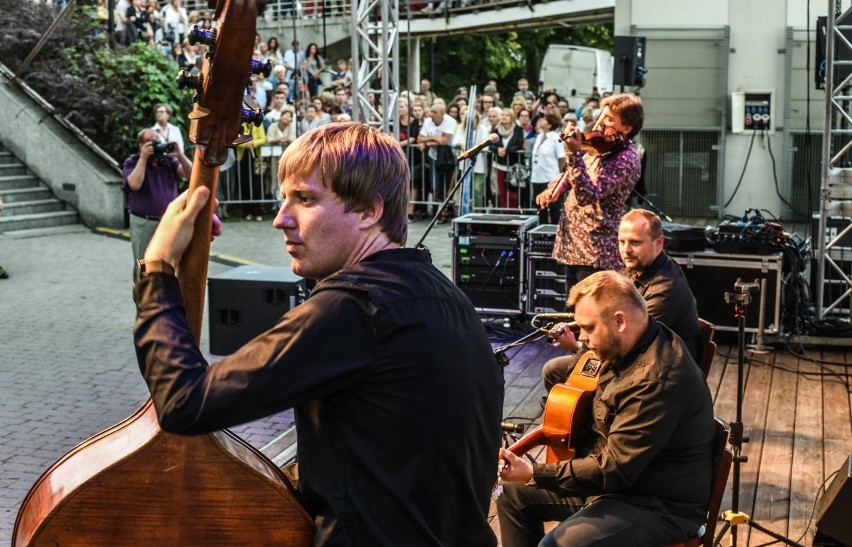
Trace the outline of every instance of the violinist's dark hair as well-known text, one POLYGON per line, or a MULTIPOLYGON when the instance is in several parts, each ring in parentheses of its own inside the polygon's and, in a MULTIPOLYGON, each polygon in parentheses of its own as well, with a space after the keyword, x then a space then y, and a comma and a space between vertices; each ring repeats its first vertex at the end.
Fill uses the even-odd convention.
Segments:
POLYGON ((632 93, 622 93, 620 94, 612 95, 601 100, 600 105, 601 108, 608 106, 613 113, 619 115, 623 124, 631 127, 631 131, 625 138, 632 139, 642 128, 644 120, 644 109, 640 98, 632 93))

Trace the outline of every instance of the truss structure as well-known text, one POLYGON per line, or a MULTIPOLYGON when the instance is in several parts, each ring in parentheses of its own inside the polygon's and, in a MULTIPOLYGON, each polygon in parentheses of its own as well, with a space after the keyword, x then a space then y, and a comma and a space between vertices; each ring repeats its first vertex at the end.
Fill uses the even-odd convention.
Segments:
POLYGON ((398 107, 399 85, 399 0, 352 0, 352 25, 353 81, 352 85, 353 107, 353 120, 369 124, 390 135, 399 135, 398 107))
MULTIPOLYGON (((847 217, 852 209, 852 7, 841 15, 838 1, 828 0, 825 49, 825 116, 822 149, 822 168, 818 235, 817 239, 816 310, 820 319, 843 312, 848 316, 852 307, 852 274, 840 259, 843 255, 841 248, 852 232, 852 222, 837 233, 827 234, 827 217, 842 210, 847 217), (827 277, 831 277, 832 286, 830 292, 827 277)), ((847 266, 849 251, 847 247, 846 252, 847 266)))

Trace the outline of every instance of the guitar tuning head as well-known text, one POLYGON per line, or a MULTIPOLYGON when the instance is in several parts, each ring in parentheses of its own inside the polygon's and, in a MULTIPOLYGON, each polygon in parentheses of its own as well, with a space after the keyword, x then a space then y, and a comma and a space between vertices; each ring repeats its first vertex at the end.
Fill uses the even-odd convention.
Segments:
POLYGON ((179 90, 188 89, 201 90, 203 87, 203 75, 199 74, 195 75, 187 72, 185 70, 181 70, 177 77, 177 85, 179 90))
POLYGON ((272 64, 270 60, 264 62, 255 60, 251 60, 249 70, 249 74, 263 74, 265 78, 269 78, 271 74, 272 68, 272 64))
POLYGON ((194 25, 187 37, 190 44, 193 45, 200 43, 206 45, 212 50, 216 42, 216 29, 206 30, 200 28, 196 25, 194 25))
POLYGON ((242 121, 244 123, 252 123, 256 126, 260 126, 263 121, 263 113, 260 109, 252 110, 244 108, 243 107, 241 115, 242 121))

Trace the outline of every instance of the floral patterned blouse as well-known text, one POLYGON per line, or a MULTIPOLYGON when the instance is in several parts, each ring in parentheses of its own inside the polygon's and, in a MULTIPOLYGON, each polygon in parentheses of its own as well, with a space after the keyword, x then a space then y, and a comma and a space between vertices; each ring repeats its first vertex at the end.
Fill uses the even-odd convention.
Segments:
POLYGON ((578 266, 591 266, 598 269, 620 270, 624 266, 618 250, 617 231, 628 198, 641 173, 640 158, 632 140, 621 150, 604 157, 577 151, 568 156, 568 164, 566 176, 552 180, 547 187, 558 195, 568 192, 564 205, 564 213, 559 221, 553 255, 561 263, 578 266))

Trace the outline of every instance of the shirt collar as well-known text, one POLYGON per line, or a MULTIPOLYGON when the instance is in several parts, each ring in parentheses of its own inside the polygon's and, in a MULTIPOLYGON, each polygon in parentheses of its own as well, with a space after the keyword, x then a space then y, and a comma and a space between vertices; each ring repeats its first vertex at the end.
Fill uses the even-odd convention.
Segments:
POLYGON ((611 368, 617 371, 622 371, 636 360, 637 356, 644 352, 656 338, 661 327, 653 317, 649 315, 648 326, 633 347, 622 357, 611 362, 611 368))
POLYGON ((668 258, 664 250, 658 255, 654 260, 639 276, 633 277, 635 284, 643 286, 647 285, 657 274, 663 266, 668 258))

